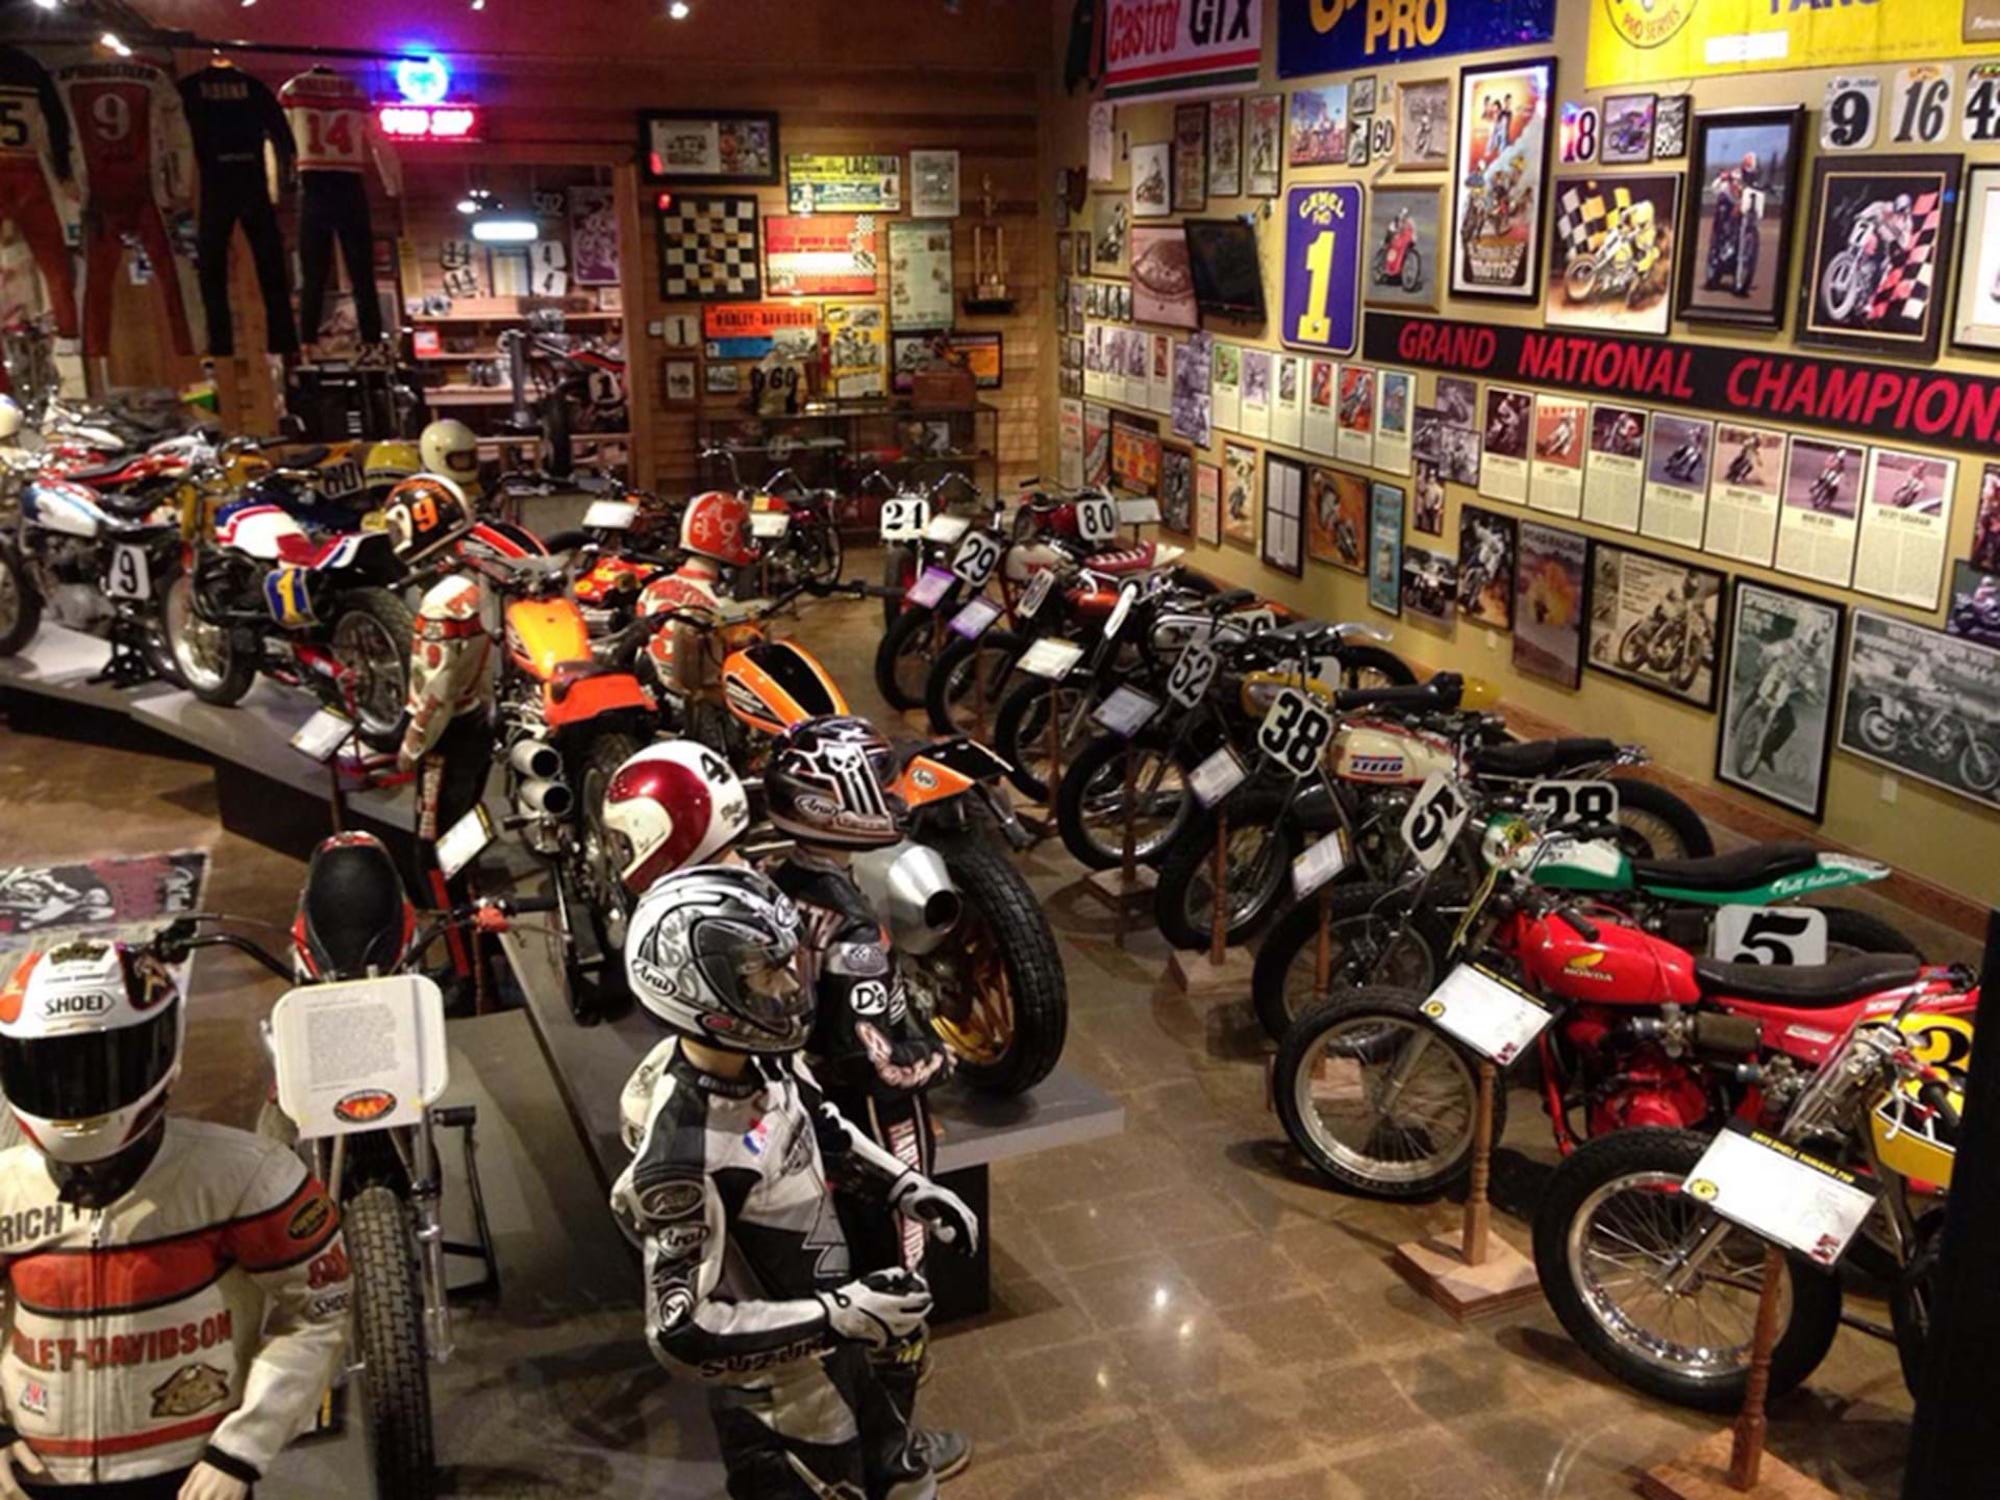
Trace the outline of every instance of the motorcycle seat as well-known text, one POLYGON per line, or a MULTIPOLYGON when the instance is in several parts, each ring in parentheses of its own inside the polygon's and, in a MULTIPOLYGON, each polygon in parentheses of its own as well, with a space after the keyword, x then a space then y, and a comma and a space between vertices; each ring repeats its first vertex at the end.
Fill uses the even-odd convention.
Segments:
POLYGON ((325 844, 311 856, 299 912, 305 942, 325 977, 360 975, 375 969, 387 973, 400 962, 408 937, 405 890, 394 862, 380 845, 372 843, 325 844))
POLYGON ((1609 761, 1617 756, 1619 747, 1612 740, 1597 738, 1565 738, 1481 747, 1471 754, 1470 763, 1474 772, 1493 776, 1522 778, 1540 776, 1585 765, 1609 761))
POLYGON ((1153 568, 1156 549, 1153 543, 1147 542, 1133 548, 1089 553, 1084 563, 1091 571, 1113 576, 1124 576, 1146 572, 1153 568))
POLYGON ((69 482, 95 487, 117 483, 133 465, 136 460, 126 457, 61 473, 60 477, 69 482))
POLYGON ((1254 605, 1258 599, 1254 591, 1246 588, 1232 588, 1218 593, 1207 599, 1203 607, 1215 614, 1228 613, 1254 605))
POLYGON ((1877 993, 1910 985, 1920 976, 1922 965, 1914 955, 1870 953, 1845 958, 1820 966, 1787 966, 1724 962, 1706 958, 1697 959, 1694 974, 1708 996, 1768 1001, 1802 1009, 1835 1008, 1877 993))
POLYGON ((123 521, 136 521, 144 519, 160 504, 160 495, 141 490, 137 491, 95 491, 96 501, 108 515, 123 521))
POLYGON ((1640 884, 1676 887, 1689 890, 1718 891, 1742 890, 1814 868, 1819 855, 1811 844, 1792 842, 1753 845, 1727 854, 1674 860, 1633 860, 1633 872, 1640 884))
POLYGON ((1335 696, 1335 707, 1342 710, 1358 710, 1374 708, 1431 711, 1449 711, 1458 707, 1462 696, 1464 678, 1458 673, 1441 672, 1422 684, 1340 690, 1335 696))
POLYGON ((316 469, 326 461, 332 449, 324 444, 318 444, 282 453, 279 460, 282 467, 300 470, 316 469))

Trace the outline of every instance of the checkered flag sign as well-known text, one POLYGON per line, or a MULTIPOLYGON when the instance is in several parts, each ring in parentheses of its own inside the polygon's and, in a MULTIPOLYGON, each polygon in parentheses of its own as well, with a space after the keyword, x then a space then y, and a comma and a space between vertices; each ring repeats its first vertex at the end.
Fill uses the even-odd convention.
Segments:
POLYGON ((755 197, 678 196, 660 212, 658 230, 662 300, 757 300, 761 295, 759 212, 755 197))
POLYGON ((1942 195, 1937 190, 1916 195, 1912 208, 1913 231, 1909 253, 1902 263, 1884 272, 1864 319, 1869 323, 1892 322, 1922 328, 1933 297, 1936 272, 1936 245, 1942 227, 1944 211, 1942 195))
POLYGON ((1632 207, 1632 197, 1628 187, 1616 184, 1608 194, 1600 184, 1593 180, 1565 188, 1558 199, 1554 227, 1568 259, 1573 259, 1596 252, 1608 234, 1613 214, 1621 215, 1632 207))

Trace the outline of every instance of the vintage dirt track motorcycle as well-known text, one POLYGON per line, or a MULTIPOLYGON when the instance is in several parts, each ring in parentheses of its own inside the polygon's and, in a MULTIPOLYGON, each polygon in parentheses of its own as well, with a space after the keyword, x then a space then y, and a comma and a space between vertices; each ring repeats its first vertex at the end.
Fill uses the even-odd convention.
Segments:
POLYGON ((1424 265, 1414 221, 1406 212, 1392 221, 1383 243, 1377 247, 1371 260, 1372 275, 1377 286, 1399 285, 1405 292, 1416 293, 1424 286, 1424 265))
POLYGON ((1883 314, 1877 305, 1877 295, 1889 265, 1904 253, 1901 243, 1885 232, 1884 225, 1892 210, 1887 202, 1876 202, 1855 217, 1846 245, 1828 262, 1820 278, 1819 299, 1828 316, 1839 324, 1862 324, 1877 322, 1883 314))
POLYGON ((1684 600, 1675 607, 1663 600, 1650 614, 1629 626, 1618 644, 1618 664, 1630 671, 1646 670, 1670 679, 1676 687, 1684 690, 1692 684, 1704 666, 1711 665, 1713 641, 1705 612, 1684 600))
POLYGON ((1936 694, 1928 701, 1909 702, 1914 695, 1876 682, 1857 686, 1859 705, 1855 726, 1863 742, 1878 753, 1906 758, 1914 756, 1946 771, 1953 771, 1972 790, 1985 795, 2000 787, 2000 751, 1984 726, 1974 721, 1957 702, 1936 694))

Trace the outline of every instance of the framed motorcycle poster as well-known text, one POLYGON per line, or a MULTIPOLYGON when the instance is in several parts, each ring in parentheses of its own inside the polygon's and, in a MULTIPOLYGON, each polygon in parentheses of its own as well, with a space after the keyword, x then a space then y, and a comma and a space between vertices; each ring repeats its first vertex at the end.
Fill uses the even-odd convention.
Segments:
POLYGON ((1589 573, 1586 560, 1590 541, 1581 533, 1526 521, 1520 526, 1516 570, 1512 663, 1516 671, 1574 689, 1580 686, 1589 573))
POLYGON ((1686 252, 1681 257, 1677 314, 1686 321, 1775 329, 1783 325, 1805 135, 1805 110, 1795 107, 1702 112, 1695 117, 1690 162, 1690 228, 1686 252))
POLYGON ((776 113, 710 110, 686 113, 650 111, 640 113, 640 166, 642 179, 647 183, 682 185, 733 183, 775 185, 779 180, 779 127, 776 113))
POLYGON ((2000 166, 1981 164, 1968 169, 1965 187, 1964 239, 1961 246, 1951 340, 1954 348, 1989 354, 2000 349, 2000 166))
POLYGON ((1936 360, 1947 307, 1943 287, 1950 263, 1962 158, 1956 154, 1872 155, 1816 160, 1797 340, 1802 344, 1897 355, 1927 364, 1936 360))
POLYGON ((1839 650, 1845 613, 1844 606, 1755 580, 1739 579, 1733 595, 1731 636, 1733 648, 1724 691, 1717 745, 1716 778, 1817 821, 1823 818, 1839 650))
POLYGON ((1588 615, 1587 666, 1707 710, 1713 710, 1717 700, 1727 578, 1720 572, 1602 541, 1592 541, 1588 615))
POLYGON ((1363 274, 1364 300, 1367 305, 1435 311, 1439 305, 1438 284, 1444 262, 1441 253, 1442 194, 1436 187, 1373 187, 1369 194, 1366 261, 1363 274))
POLYGON ((1460 70, 1450 289, 1452 295, 1534 303, 1540 298, 1541 242, 1551 132, 1548 128, 1557 62, 1554 57, 1470 66, 1460 70))
POLYGON ((1548 325, 1665 336, 1670 324, 1674 261, 1678 242, 1679 174, 1649 173, 1611 177, 1585 176, 1556 177, 1552 187, 1556 204, 1551 232, 1549 281, 1544 310, 1548 325))
POLYGON ((1191 449, 1175 445, 1162 445, 1160 460, 1159 495, 1161 509, 1161 525, 1166 530, 1182 536, 1192 536, 1194 531, 1195 458, 1191 449))
POLYGON ((1310 558, 1359 574, 1364 572, 1370 495, 1369 481, 1359 474, 1315 465, 1310 474, 1307 538, 1310 558))
POLYGON ((1837 748, 1989 806, 2000 806, 2000 743, 1990 725, 2000 721, 2000 651, 1896 618, 1856 609, 1850 631, 1837 741, 1837 748))

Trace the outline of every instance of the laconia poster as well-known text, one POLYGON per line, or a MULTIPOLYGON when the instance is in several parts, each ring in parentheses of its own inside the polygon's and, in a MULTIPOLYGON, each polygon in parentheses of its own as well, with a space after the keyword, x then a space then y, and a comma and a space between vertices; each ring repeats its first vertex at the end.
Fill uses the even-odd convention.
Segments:
POLYGON ((1802 68, 1841 67, 1908 59, 1934 60, 2000 53, 2000 0, 1852 0, 1838 5, 1801 0, 1592 0, 1586 86, 1593 88, 1685 80, 1698 77, 1802 68))

